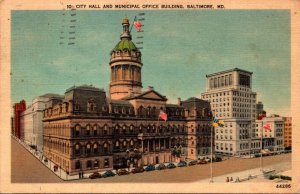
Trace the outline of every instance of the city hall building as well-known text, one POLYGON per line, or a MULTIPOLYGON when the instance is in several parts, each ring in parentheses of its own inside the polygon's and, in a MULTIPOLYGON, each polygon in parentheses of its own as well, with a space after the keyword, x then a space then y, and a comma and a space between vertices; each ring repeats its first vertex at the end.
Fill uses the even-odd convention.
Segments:
POLYGON ((182 159, 197 159, 211 153, 211 138, 212 128, 211 124, 212 118, 210 102, 193 97, 183 101, 178 97, 178 103, 174 104, 167 103, 167 98, 152 87, 142 91, 142 67, 141 52, 131 40, 129 19, 125 18, 122 23, 123 29, 120 40, 111 52, 111 59, 109 64, 111 69, 111 78, 108 95, 101 89, 86 85, 68 88, 65 93, 63 98, 59 101, 50 100, 44 112, 43 126, 44 132, 43 136, 44 156, 72 175, 80 172, 89 173, 102 170, 132 166, 137 166, 175 161, 182 159), (158 119, 161 113, 167 113, 167 120, 158 119))

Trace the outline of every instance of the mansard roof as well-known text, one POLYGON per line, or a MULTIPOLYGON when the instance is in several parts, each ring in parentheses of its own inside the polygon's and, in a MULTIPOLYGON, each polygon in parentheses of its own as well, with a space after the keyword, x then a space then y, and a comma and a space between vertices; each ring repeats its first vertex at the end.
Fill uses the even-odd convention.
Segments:
POLYGON ((195 97, 192 97, 184 101, 182 101, 182 106, 183 106, 189 109, 189 108, 193 107, 200 108, 206 108, 210 109, 211 107, 210 108, 210 104, 209 102, 195 97))

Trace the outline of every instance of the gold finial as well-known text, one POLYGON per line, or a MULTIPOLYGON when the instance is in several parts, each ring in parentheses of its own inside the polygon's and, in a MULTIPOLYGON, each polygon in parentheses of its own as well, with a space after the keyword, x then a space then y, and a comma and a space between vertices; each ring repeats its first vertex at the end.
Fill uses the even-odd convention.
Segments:
POLYGON ((129 24, 129 20, 127 16, 125 16, 125 18, 123 20, 122 24, 129 24))

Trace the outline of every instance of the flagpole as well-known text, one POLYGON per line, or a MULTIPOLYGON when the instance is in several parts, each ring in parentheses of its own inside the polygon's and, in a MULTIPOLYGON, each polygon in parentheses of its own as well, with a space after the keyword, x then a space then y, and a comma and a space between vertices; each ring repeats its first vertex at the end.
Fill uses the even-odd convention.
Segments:
POLYGON ((134 21, 136 20, 136 16, 135 16, 133 21, 129 32, 131 32, 131 31, 133 27, 134 21))
POLYGON ((213 160, 212 162, 213 158, 213 133, 214 127, 212 127, 211 130, 211 167, 210 165, 211 169, 210 167, 211 174, 211 178, 210 183, 211 183, 215 182, 213 180, 213 160))
POLYGON ((261 129, 261 144, 260 159, 260 171, 263 172, 263 165, 262 156, 263 152, 262 154, 263 144, 263 126, 261 129))

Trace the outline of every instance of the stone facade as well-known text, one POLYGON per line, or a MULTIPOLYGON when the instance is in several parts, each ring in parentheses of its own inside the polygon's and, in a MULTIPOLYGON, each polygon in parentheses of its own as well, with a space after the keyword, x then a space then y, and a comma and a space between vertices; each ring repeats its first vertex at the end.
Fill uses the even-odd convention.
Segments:
POLYGON ((44 94, 33 99, 31 104, 26 108, 26 110, 21 113, 20 118, 22 124, 21 126, 23 133, 23 139, 26 144, 33 146, 38 150, 41 151, 43 150, 43 126, 42 122, 43 118, 43 110, 47 107, 46 103, 51 99, 61 99, 61 96, 60 96, 56 94, 44 94))
POLYGON ((50 100, 47 107, 44 111, 44 155, 70 174, 87 173, 108 169, 147 165, 175 161, 182 159, 195 159, 211 154, 211 139, 212 129, 211 124, 212 116, 209 102, 196 98, 190 98, 184 101, 178 100, 178 104, 167 104, 167 98, 150 87, 142 92, 141 71, 142 65, 140 52, 132 42, 129 30, 129 22, 126 17, 122 22, 123 28, 121 40, 112 51, 110 64, 111 70, 110 92, 107 99, 105 91, 94 87, 85 85, 68 89, 62 100, 50 100), (158 118, 161 111, 168 115, 167 122, 158 118))
POLYGON ((254 137, 256 112, 256 93, 252 91, 252 73, 241 69, 236 68, 229 70, 207 75, 207 88, 206 92, 202 93, 202 99, 209 101, 215 118, 223 120, 225 124, 224 127, 216 127, 215 137, 216 145, 216 152, 227 155, 236 155, 238 156, 247 155, 251 153, 255 153, 256 147, 250 147, 256 145, 251 143, 254 137))

